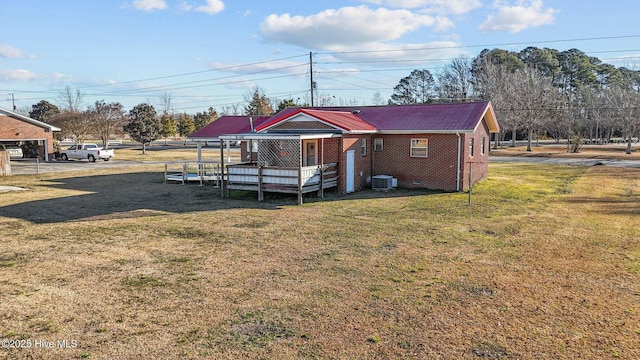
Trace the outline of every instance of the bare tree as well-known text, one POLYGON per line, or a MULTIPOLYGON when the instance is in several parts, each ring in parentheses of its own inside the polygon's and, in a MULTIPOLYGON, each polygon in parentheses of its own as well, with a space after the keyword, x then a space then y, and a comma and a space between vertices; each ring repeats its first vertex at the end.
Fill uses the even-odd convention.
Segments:
POLYGON ((631 154, 632 144, 632 138, 636 133, 640 125, 640 93, 639 93, 628 87, 617 85, 606 90, 606 95, 610 105, 608 112, 622 131, 627 140, 626 154, 631 154))
POLYGON ((463 102, 469 100, 472 96, 473 92, 472 69, 472 62, 469 58, 461 56, 453 59, 437 76, 436 91, 440 100, 440 101, 453 102, 463 102))
POLYGON ((241 104, 232 104, 230 105, 226 105, 222 107, 221 115, 237 116, 241 115, 241 104))
POLYGON ((61 133, 56 133, 56 137, 60 139, 65 138, 72 138, 77 142, 82 142, 91 130, 91 125, 86 113, 76 112, 64 111, 52 117, 50 123, 62 129, 61 133))
POLYGON ((65 89, 60 92, 57 97, 57 101, 62 109, 70 112, 81 112, 81 108, 83 104, 83 96, 80 89, 76 88, 74 92, 70 86, 66 86, 65 89))
POLYGON ((541 128, 544 122, 545 115, 553 102, 550 101, 555 91, 552 84, 552 78, 545 76, 540 72, 531 67, 525 67, 525 68, 509 74, 510 79, 509 84, 515 114, 520 120, 520 126, 527 131, 527 151, 531 151, 531 145, 533 133, 541 128))
POLYGON ((173 113, 173 108, 172 97, 169 92, 166 91, 159 97, 160 101, 160 110, 161 110, 163 114, 168 114, 173 113))
POLYGON ((372 99, 371 100, 372 104, 377 106, 382 105, 383 105, 385 101, 380 92, 376 91, 373 95, 372 99))
POLYGON ((108 148, 109 139, 118 131, 122 131, 125 120, 125 116, 123 106, 119 103, 111 103, 107 104, 103 99, 99 101, 96 101, 94 105, 90 106, 87 112, 95 130, 99 136, 105 148, 108 148))

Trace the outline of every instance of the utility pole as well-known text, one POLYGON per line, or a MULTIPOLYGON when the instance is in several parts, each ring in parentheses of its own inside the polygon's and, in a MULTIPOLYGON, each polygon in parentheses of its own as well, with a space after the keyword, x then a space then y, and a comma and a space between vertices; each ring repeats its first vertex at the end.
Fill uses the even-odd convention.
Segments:
POLYGON ((469 168, 468 187, 469 185, 468 194, 468 206, 472 206, 472 193, 473 183, 472 170, 472 166, 475 162, 477 164, 481 164, 484 162, 477 162, 469 161, 469 168))
POLYGON ((17 109, 15 103, 14 93, 11 93, 12 101, 12 106, 14 113, 17 109))
POLYGON ((315 83, 313 79, 313 67, 312 52, 309 52, 310 75, 310 80, 311 100, 311 107, 315 106, 314 105, 314 97, 315 83))

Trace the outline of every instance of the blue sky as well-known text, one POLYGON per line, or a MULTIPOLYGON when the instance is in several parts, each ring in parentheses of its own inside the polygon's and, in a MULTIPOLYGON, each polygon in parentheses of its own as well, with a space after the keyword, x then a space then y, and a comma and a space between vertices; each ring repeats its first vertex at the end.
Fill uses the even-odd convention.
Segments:
POLYGON ((529 46, 547 47, 561 50, 577 48, 608 63, 640 70, 640 30, 637 25, 640 3, 626 0, 597 1, 553 0, 324 0, 320 1, 180 0, 23 0, 3 2, 0 26, 0 107, 11 108, 13 95, 17 107, 24 108, 44 99, 58 105, 60 92, 67 87, 81 90, 85 106, 100 100, 122 103, 127 110, 144 101, 159 108, 161 95, 169 94, 175 112, 195 113, 212 106, 221 112, 235 105, 244 106, 244 99, 256 85, 271 98, 298 100, 309 103, 309 53, 313 52, 314 76, 321 101, 331 101, 336 105, 351 103, 369 106, 376 91, 388 100, 394 86, 413 69, 428 69, 435 74, 456 56, 474 57, 484 48, 500 48, 517 51, 529 46))

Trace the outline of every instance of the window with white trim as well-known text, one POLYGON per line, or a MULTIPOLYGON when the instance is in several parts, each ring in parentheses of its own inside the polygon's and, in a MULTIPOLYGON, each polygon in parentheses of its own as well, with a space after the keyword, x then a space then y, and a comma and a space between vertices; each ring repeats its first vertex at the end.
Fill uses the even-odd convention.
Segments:
POLYGON ((472 157, 474 156, 474 140, 475 139, 471 138, 469 144, 469 156, 472 157))
POLYGON ((482 137, 481 140, 481 155, 484 155, 485 153, 485 137, 482 137))
POLYGON ((362 156, 366 156, 367 154, 367 140, 366 138, 362 138, 361 141, 361 154, 362 156))
POLYGON ((381 138, 375 138, 374 141, 374 151, 382 151, 383 149, 383 139, 381 138))
POLYGON ((411 139, 411 147, 410 156, 413 157, 427 157, 428 155, 428 139, 426 138, 413 138, 415 139, 411 139))

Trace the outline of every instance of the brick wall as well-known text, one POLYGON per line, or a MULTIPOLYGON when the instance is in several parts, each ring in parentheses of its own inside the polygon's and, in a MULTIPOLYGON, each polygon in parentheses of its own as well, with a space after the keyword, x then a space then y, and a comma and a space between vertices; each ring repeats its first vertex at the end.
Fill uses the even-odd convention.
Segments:
POLYGON ((372 139, 371 135, 350 135, 344 134, 342 138, 342 154, 339 166, 339 182, 338 191, 341 193, 346 193, 347 174, 346 169, 346 155, 348 150, 354 150, 354 190, 357 191, 366 187, 370 184, 372 174, 371 171, 372 162, 373 160, 371 156, 371 143, 372 139), (361 147, 362 145, 362 139, 366 139, 366 155, 362 155, 361 147))
MULTIPOLYGON (((4 115, 0 115, 0 139, 7 140, 47 140, 47 153, 51 155, 54 151, 53 142, 53 132, 45 132, 44 128, 4 115)), ((44 150, 45 149, 41 149, 41 155, 44 150)))
POLYGON ((421 188, 438 189, 455 192, 457 183, 457 152, 458 140, 456 134, 417 134, 413 135, 376 135, 372 138, 383 138, 383 151, 373 151, 374 161, 373 175, 390 175, 397 178, 399 187, 410 188, 421 188), (411 157, 411 139, 428 139, 428 152, 427 157, 411 157))
POLYGON ((469 184, 469 171, 471 166, 472 184, 487 177, 488 173, 488 168, 490 144, 490 135, 485 121, 483 121, 474 134, 464 134, 464 152, 463 156, 464 168, 462 178, 464 187, 463 188, 464 190, 468 190, 469 184), (473 157, 470 153, 470 142, 473 138, 473 157), (482 143, 484 137, 484 152, 482 148, 482 143))

